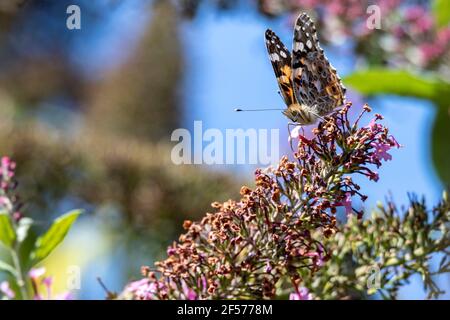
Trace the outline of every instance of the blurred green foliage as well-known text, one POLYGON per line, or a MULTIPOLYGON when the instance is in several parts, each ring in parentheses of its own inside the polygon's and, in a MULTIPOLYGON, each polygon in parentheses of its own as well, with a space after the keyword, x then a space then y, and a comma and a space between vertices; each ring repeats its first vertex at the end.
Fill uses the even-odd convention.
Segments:
POLYGON ((360 220, 355 217, 351 218, 336 235, 329 238, 323 239, 325 247, 329 250, 330 258, 315 274, 303 273, 303 285, 310 289, 314 295, 324 299, 367 299, 373 298, 375 294, 384 299, 396 299, 400 288, 409 282, 412 276, 418 274, 422 277, 423 284, 428 293, 428 298, 435 298, 443 293, 437 284, 435 276, 450 272, 449 250, 450 241, 448 230, 450 215, 450 204, 446 191, 440 203, 430 208, 424 202, 411 195, 410 204, 405 208, 398 208, 391 201, 385 205, 379 204, 377 208, 368 219, 360 220), (440 253, 441 259, 438 265, 431 262, 431 258, 435 253, 440 253))
POLYGON ((404 70, 398 70, 377 68, 364 71, 358 71, 351 74, 344 78, 344 82, 361 93, 370 96, 382 94, 393 94, 421 98, 433 102, 437 110, 432 132, 432 154, 435 167, 440 178, 443 182, 450 183, 450 167, 448 164, 448 158, 450 154, 450 145, 447 138, 450 137, 450 84, 434 75, 423 76, 404 70))
POLYGON ((439 27, 443 27, 447 25, 450 21, 450 2, 446 0, 434 0, 432 4, 432 9, 435 16, 435 18, 439 27))
MULTIPOLYGON (((183 61, 177 13, 171 1, 152 1, 146 8, 151 19, 143 29, 135 47, 127 49, 126 60, 98 78, 85 77, 73 64, 69 56, 70 41, 75 33, 54 32, 54 23, 58 23, 60 9, 68 5, 72 1, 44 2, 30 0, 25 4, 1 2, 0 11, 0 129, 0 154, 9 154, 19 165, 18 178, 26 211, 39 221, 46 220, 57 207, 84 207, 90 213, 110 211, 119 212, 124 223, 117 231, 124 230, 130 241, 124 243, 135 247, 151 235, 151 240, 163 247, 180 232, 184 219, 195 219, 210 206, 211 199, 228 199, 238 194, 240 184, 235 176, 194 166, 176 166, 170 160, 170 132, 181 125, 183 115, 179 93, 183 77, 183 61), (55 126, 45 115, 55 116, 55 112, 45 109, 49 102, 56 104, 56 110, 61 113, 55 126), (23 48, 10 40, 23 37, 21 25, 28 40, 23 48), (55 102, 55 98, 62 97, 70 102, 69 106, 55 102), (36 31, 26 24, 36 18, 36 31), (40 51, 36 55, 27 53, 31 49, 40 51)), ((83 9, 83 38, 97 31, 108 11, 85 5, 83 9)), ((111 0, 109 9, 114 10, 116 4, 111 0)))

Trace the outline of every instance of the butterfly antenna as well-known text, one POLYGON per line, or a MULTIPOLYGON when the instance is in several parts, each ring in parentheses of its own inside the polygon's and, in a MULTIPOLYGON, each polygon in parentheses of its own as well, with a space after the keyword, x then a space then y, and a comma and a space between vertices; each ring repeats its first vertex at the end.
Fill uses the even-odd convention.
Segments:
POLYGON ((275 108, 259 109, 247 109, 235 108, 234 111, 237 112, 251 112, 268 111, 280 111, 285 110, 280 108, 275 108))
POLYGON ((100 277, 97 277, 97 280, 100 285, 107 295, 106 298, 108 300, 112 300, 116 299, 118 295, 114 292, 110 291, 106 286, 100 277))

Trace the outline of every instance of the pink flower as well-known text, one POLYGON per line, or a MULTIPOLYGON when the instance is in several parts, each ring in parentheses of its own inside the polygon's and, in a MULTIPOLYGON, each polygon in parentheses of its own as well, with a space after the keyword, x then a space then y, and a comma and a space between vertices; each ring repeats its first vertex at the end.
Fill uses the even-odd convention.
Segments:
POLYGON ((28 274, 31 279, 35 281, 37 281, 40 277, 44 275, 46 271, 44 267, 40 267, 42 268, 34 268, 30 270, 28 274))
POLYGON ((289 297, 289 300, 312 300, 313 298, 311 294, 307 288, 304 287, 300 287, 302 288, 299 288, 298 292, 294 293, 291 293, 289 297))
POLYGON ((439 44, 444 46, 448 44, 450 40, 450 27, 446 27, 448 28, 444 28, 438 31, 437 36, 437 40, 439 44))
POLYGON ((343 201, 339 202, 335 205, 340 206, 341 206, 345 207, 346 215, 348 216, 352 214, 352 196, 350 192, 346 192, 345 194, 345 198, 343 201))
POLYGON ((405 12, 405 18, 410 21, 413 20, 417 20, 427 13, 425 9, 421 6, 417 5, 415 5, 407 8, 405 12))
POLYGON ((345 12, 345 8, 343 4, 338 1, 332 1, 327 7, 330 13, 337 16, 342 14, 345 12))
POLYGON ((430 15, 426 14, 421 19, 417 20, 415 24, 415 28, 417 33, 421 33, 425 32, 429 30, 433 27, 434 21, 432 17, 430 15))
POLYGON ((186 300, 197 300, 197 293, 193 290, 185 286, 183 289, 184 296, 186 297, 186 300))
POLYGON ((134 292, 136 291, 143 286, 147 286, 148 285, 150 280, 147 278, 143 278, 143 279, 129 283, 127 287, 126 286, 126 290, 130 292, 134 292))
POLYGON ((388 136, 390 137, 391 142, 391 146, 398 148, 402 147, 403 146, 399 144, 393 135, 388 136))
POLYGON ((182 283, 183 292, 186 299, 187 300, 197 300, 197 295, 195 291, 188 287, 184 281, 182 283))
POLYGON ((376 122, 377 120, 377 118, 372 119, 369 123, 369 124, 366 128, 370 129, 370 130, 375 132, 381 129, 382 127, 382 125, 376 122))
POLYGON ((1 166, 4 168, 9 168, 9 166, 11 162, 10 158, 6 156, 3 156, 1 160, 1 166))
POLYGON ((0 292, 4 294, 8 299, 12 299, 15 297, 15 293, 14 292, 10 287, 9 282, 5 281, 4 281, 0 283, 0 292))
POLYGON ((272 271, 272 267, 270 261, 267 261, 265 269, 264 269, 266 273, 270 273, 272 271))
POLYGON ((309 252, 305 254, 306 256, 311 257, 313 258, 313 262, 316 267, 320 267, 324 265, 324 262, 322 253, 321 251, 319 252, 309 252))
POLYGON ((55 300, 73 300, 73 296, 71 292, 67 291, 68 292, 65 292, 61 294, 56 295, 54 299, 55 300))
POLYGON ((164 288, 164 284, 160 282, 151 282, 151 280, 147 278, 146 278, 130 283, 125 290, 130 293, 134 295, 136 298, 144 300, 152 300, 157 292, 159 286, 159 290, 164 288))
POLYGON ((383 160, 385 161, 392 160, 392 156, 386 152, 391 149, 391 145, 386 143, 372 142, 370 145, 375 149, 372 155, 373 159, 373 160, 377 161, 378 160, 383 160))
POLYGON ((47 290, 47 297, 50 301, 51 297, 51 287, 53 282, 53 278, 51 276, 49 277, 45 277, 42 281, 42 283, 46 286, 47 290))
POLYGON ((176 249, 172 247, 169 247, 167 250, 167 255, 174 255, 176 253, 176 249))
POLYGON ((11 160, 9 157, 5 156, 1 158, 1 170, 0 174, 4 177, 2 178, 7 180, 11 179, 14 175, 14 171, 16 167, 16 166, 15 162, 11 161, 11 160))
POLYGON ((422 62, 424 64, 426 64, 435 59, 438 58, 445 52, 448 40, 444 42, 445 33, 444 36, 440 36, 444 39, 441 39, 440 41, 439 37, 436 41, 432 42, 425 43, 419 46, 419 50, 421 54, 422 62))

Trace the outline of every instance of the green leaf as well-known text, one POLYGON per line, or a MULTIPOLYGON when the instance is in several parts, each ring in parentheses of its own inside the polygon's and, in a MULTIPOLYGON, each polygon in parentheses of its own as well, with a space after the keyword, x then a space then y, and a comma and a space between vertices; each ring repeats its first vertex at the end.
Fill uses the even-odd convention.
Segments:
POLYGON ((432 7, 433 14, 438 27, 443 27, 448 25, 450 21, 450 1, 448 0, 434 0, 432 7))
POLYGON ((7 248, 11 248, 15 242, 16 236, 12 223, 10 216, 6 213, 1 211, 0 216, 0 242, 4 244, 7 248))
POLYGON ((46 233, 39 237, 36 241, 34 249, 31 253, 31 259, 34 265, 46 258, 63 240, 67 234, 71 227, 78 217, 82 212, 81 210, 73 210, 56 219, 46 233))
POLYGON ((450 155, 450 144, 448 140, 450 136, 450 114, 449 112, 450 102, 448 106, 442 105, 438 108, 438 111, 436 115, 435 122, 432 131, 432 156, 435 168, 439 177, 444 183, 449 184, 450 182, 450 167, 449 163, 450 155))
POLYGON ((14 268, 10 265, 0 260, 0 271, 4 271, 9 273, 13 276, 16 277, 17 274, 14 268))
POLYGON ((440 102, 446 100, 450 92, 450 84, 433 75, 429 75, 426 77, 422 75, 417 75, 404 70, 398 70, 378 68, 355 72, 344 78, 344 82, 361 93, 366 95, 389 94, 394 94, 404 96, 416 97, 440 102))

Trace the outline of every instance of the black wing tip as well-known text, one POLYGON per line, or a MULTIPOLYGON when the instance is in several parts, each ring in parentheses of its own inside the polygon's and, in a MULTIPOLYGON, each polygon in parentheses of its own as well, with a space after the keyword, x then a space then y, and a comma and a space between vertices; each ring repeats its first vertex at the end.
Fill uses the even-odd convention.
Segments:
POLYGON ((311 18, 307 13, 303 12, 298 17, 296 21, 296 24, 312 24, 314 27, 314 22, 311 18))
MULTIPOLYGON (((310 30, 315 33, 316 31, 316 27, 314 22, 307 13, 304 12, 300 14, 297 19, 295 25, 300 27, 302 30, 303 32, 304 28, 306 29, 310 29, 310 30)), ((297 29, 294 30, 297 32, 297 29)))
POLYGON ((310 16, 305 12, 303 12, 299 14, 298 18, 301 18, 307 20, 311 20, 310 16))

